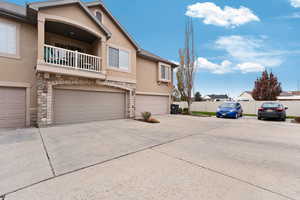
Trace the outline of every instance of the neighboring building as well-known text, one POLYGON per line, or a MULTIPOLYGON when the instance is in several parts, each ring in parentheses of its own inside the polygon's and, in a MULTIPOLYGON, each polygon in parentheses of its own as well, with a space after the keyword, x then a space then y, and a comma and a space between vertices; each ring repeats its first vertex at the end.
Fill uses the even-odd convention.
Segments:
POLYGON ((215 101, 213 102, 218 101, 227 101, 231 99, 227 96, 229 95, 224 94, 226 95, 222 95, 210 94, 212 95, 207 95, 203 97, 204 101, 215 101))
POLYGON ((252 96, 252 92, 250 91, 246 91, 242 93, 237 99, 239 101, 254 101, 254 98, 252 96))
POLYGON ((300 91, 290 91, 288 92, 283 92, 280 94, 281 95, 277 97, 278 100, 285 101, 300 101, 300 91))
POLYGON ((45 126, 53 124, 72 123, 125 118, 133 118, 143 111, 149 111, 155 114, 165 114, 169 112, 171 98, 173 68, 178 67, 174 63, 141 49, 120 24, 100 1, 84 3, 79 0, 61 0, 30 3, 25 7, 1 1, 0 7, 0 127, 22 127, 32 125, 45 126))

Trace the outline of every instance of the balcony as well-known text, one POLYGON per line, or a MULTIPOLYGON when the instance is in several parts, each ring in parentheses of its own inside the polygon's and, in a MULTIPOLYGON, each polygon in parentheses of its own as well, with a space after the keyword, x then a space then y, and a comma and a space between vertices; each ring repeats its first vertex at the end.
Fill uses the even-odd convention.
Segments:
POLYGON ((87 54, 81 53, 77 51, 73 51, 45 44, 44 47, 44 58, 43 63, 39 63, 37 67, 37 71, 40 71, 68 75, 84 77, 90 78, 103 79, 105 78, 105 74, 101 70, 101 58, 99 57, 87 54))
POLYGON ((38 48, 37 71, 73 76, 104 80, 106 78, 105 69, 105 59, 103 59, 101 55, 105 55, 105 46, 100 36, 86 30, 85 28, 62 21, 46 21, 39 21, 38 32, 38 48))

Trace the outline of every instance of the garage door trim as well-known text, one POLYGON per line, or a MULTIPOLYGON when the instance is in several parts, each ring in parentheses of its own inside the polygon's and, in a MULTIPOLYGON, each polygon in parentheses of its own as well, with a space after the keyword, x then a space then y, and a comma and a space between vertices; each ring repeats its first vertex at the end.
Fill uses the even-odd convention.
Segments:
POLYGON ((0 81, 0 87, 6 87, 21 88, 25 88, 26 90, 26 99, 25 106, 26 104, 25 111, 25 125, 26 127, 30 126, 30 93, 31 85, 30 83, 20 82, 1 81, 0 81))

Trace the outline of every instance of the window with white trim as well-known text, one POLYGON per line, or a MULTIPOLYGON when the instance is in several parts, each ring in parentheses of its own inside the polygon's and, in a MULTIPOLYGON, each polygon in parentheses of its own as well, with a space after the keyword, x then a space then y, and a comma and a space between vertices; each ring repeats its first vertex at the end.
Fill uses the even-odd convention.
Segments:
POLYGON ((112 47, 109 47, 109 67, 115 68, 123 70, 129 70, 129 57, 130 55, 128 51, 127 51, 112 47))
POLYGON ((171 67, 168 65, 161 63, 159 65, 159 81, 161 81, 170 82, 171 80, 171 67))
POLYGON ((0 54, 4 55, 8 55, 15 56, 17 55, 17 25, 11 23, 7 23, 2 21, 0 21, 0 54))

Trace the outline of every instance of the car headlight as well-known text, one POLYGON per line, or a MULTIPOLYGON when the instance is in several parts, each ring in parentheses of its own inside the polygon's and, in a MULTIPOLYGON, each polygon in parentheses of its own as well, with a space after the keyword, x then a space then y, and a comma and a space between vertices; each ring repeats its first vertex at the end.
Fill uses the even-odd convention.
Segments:
POLYGON ((217 108, 217 112, 221 111, 220 110, 220 108, 217 108))

